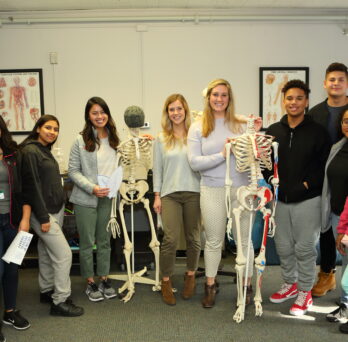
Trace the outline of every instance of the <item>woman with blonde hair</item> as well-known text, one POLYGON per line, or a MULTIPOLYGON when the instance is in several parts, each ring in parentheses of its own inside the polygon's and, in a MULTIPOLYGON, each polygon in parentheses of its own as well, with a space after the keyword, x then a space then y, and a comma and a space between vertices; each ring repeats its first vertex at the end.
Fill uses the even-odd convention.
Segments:
POLYGON ((162 298, 167 305, 176 305, 176 299, 173 292, 171 280, 174 270, 177 244, 180 236, 181 227, 184 227, 187 249, 187 270, 185 274, 184 288, 182 294, 182 299, 190 299, 195 293, 195 272, 198 266, 200 251, 200 242, 199 219, 200 215, 199 198, 199 175, 190 168, 187 157, 187 148, 186 144, 188 131, 191 123, 189 109, 185 98, 180 94, 173 94, 168 97, 165 102, 162 115, 162 131, 156 140, 154 146, 154 190, 155 196, 154 209, 157 214, 161 213, 163 226, 164 236, 161 248, 160 260, 162 279, 162 298))
MULTIPOLYGON (((229 82, 223 79, 215 79, 208 85, 205 98, 205 103, 202 120, 193 124, 190 128, 188 135, 188 151, 189 163, 194 171, 199 171, 201 175, 201 197, 200 201, 206 240, 204 254, 206 275, 205 294, 202 302, 203 308, 210 308, 214 306, 217 287, 215 279, 221 258, 221 253, 225 236, 227 215, 225 203, 225 189, 226 157, 225 144, 227 139, 238 137, 244 132, 246 119, 235 114, 232 90, 229 82)), ((235 157, 231 155, 230 163, 231 177, 233 184, 231 191, 232 209, 239 206, 236 194, 238 187, 248 184, 248 173, 237 173, 235 166, 235 157)), ((243 254, 247 255, 248 236, 249 218, 249 213, 244 212, 241 216, 241 227, 243 254)), ((250 250, 247 297, 246 302, 249 303, 252 291, 250 283, 253 269, 254 250, 251 244, 250 250)), ((236 236, 236 228, 233 224, 233 235, 236 236)), ((260 127, 260 119, 256 122, 260 127)))

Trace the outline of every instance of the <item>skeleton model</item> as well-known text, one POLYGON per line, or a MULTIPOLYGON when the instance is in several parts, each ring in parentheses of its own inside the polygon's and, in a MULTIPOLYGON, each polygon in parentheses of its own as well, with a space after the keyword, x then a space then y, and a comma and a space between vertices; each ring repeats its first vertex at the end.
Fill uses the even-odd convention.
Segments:
MULTIPOLYGON (((151 162, 151 152, 152 142, 147 138, 139 137, 139 127, 144 126, 144 114, 141 108, 134 106, 126 108, 125 115, 125 121, 129 129, 130 136, 129 139, 121 143, 118 148, 118 158, 123 170, 123 180, 119 190, 121 197, 119 208, 121 222, 124 239, 124 253, 126 262, 127 276, 110 276, 110 278, 117 279, 126 280, 124 284, 118 291, 121 295, 127 288, 128 292, 122 299, 125 303, 131 299, 135 291, 135 283, 141 283, 153 285, 153 291, 160 291, 159 272, 159 248, 160 244, 157 239, 154 225, 149 205, 149 200, 144 197, 149 188, 146 181, 151 162), (147 213, 151 230, 151 240, 149 246, 153 251, 155 258, 155 281, 143 276, 147 270, 146 266, 140 271, 134 273, 134 248, 133 243, 134 239, 133 232, 133 204, 142 203, 147 213), (132 239, 129 238, 123 212, 125 205, 131 205, 132 231, 132 239), (132 268, 131 265, 131 255, 132 257, 132 268)), ((115 238, 119 232, 119 228, 116 221, 116 198, 113 199, 111 218, 108 226, 111 230, 115 238)))
MULTIPOLYGON (((258 179, 262 178, 261 170, 266 168, 272 170, 271 152, 272 154, 272 146, 274 150, 275 161, 277 161, 277 143, 272 143, 273 137, 255 132, 254 123, 254 118, 249 118, 247 124, 247 129, 246 133, 237 138, 230 140, 226 145, 226 162, 227 166, 226 175, 226 202, 228 217, 227 234, 231 237, 232 229, 231 201, 230 189, 232 185, 232 181, 230 177, 230 158, 231 148, 236 160, 236 170, 239 172, 249 172, 250 185, 246 186, 241 186, 237 191, 237 198, 240 205, 232 210, 235 219, 237 235, 236 237, 237 243, 236 271, 237 273, 237 309, 233 318, 238 324, 244 319, 247 282, 249 253, 254 212, 259 210, 263 213, 264 225, 262 243, 259 255, 255 259, 255 267, 257 271, 256 287, 256 291, 254 299, 256 316, 262 316, 262 312, 261 281, 266 262, 265 257, 265 252, 267 236, 273 236, 275 227, 274 219, 275 200, 273 206, 273 213, 271 217, 271 210, 266 208, 266 204, 272 200, 273 196, 271 190, 264 186, 258 186, 258 179), (248 248, 247 256, 243 254, 241 239, 241 227, 240 222, 241 214, 246 210, 250 213, 250 220, 248 236, 248 248), (243 285, 243 275, 245 280, 243 285)), ((277 165, 275 162, 274 173, 272 181, 276 195, 279 181, 277 171, 277 165)))

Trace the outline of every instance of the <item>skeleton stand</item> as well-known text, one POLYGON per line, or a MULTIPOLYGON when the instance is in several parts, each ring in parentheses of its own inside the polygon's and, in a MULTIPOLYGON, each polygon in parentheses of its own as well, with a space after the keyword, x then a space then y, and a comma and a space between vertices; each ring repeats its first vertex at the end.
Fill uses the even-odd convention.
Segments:
MULTIPOLYGON (((119 158, 124 171, 124 180, 121 185, 120 192, 122 198, 119 207, 120 216, 124 240, 124 253, 126 261, 127 275, 113 275, 108 278, 126 281, 122 287, 118 289, 120 295, 127 289, 127 294, 121 299, 127 303, 132 297, 135 292, 135 283, 139 283, 153 285, 152 290, 158 292, 161 288, 159 278, 159 248, 160 244, 157 238, 152 216, 149 205, 149 200, 143 196, 148 190, 148 185, 144 179, 147 174, 149 162, 149 157, 151 142, 147 139, 137 137, 137 132, 131 132, 134 136, 123 143, 118 147, 119 158), (151 240, 149 246, 153 251, 155 258, 155 279, 150 279, 144 276, 147 271, 147 266, 138 272, 134 272, 134 213, 133 206, 138 203, 142 203, 147 213, 151 230, 151 240), (124 205, 131 205, 131 241, 129 238, 124 217, 124 205), (129 260, 132 255, 132 266, 129 260)), ((109 225, 115 238, 116 234, 114 227, 117 225, 116 220, 116 200, 113 199, 113 209, 109 225)))

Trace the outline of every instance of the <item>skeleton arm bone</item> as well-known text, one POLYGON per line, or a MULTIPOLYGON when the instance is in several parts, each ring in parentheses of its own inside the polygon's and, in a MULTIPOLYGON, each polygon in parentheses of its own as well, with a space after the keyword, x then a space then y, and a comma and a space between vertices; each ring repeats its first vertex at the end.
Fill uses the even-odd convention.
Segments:
POLYGON ((225 202, 227 214, 228 223, 227 226, 227 236, 229 240, 231 240, 232 232, 232 222, 231 201, 231 194, 232 180, 230 176, 230 164, 231 146, 231 142, 229 142, 225 145, 226 157, 226 165, 225 186, 225 202))
POLYGON ((276 226, 275 219, 276 205, 277 207, 278 197, 279 180, 278 169, 278 148, 279 144, 277 142, 273 142, 272 144, 274 160, 273 171, 273 175, 271 179, 271 182, 273 186, 273 190, 274 196, 272 208, 272 213, 269 219, 270 222, 268 236, 273 237, 275 233, 276 226))
MULTIPOLYGON (((121 231, 120 232, 120 227, 117 221, 117 196, 112 199, 111 210, 110 219, 106 228, 107 232, 110 229, 112 235, 115 240, 117 236, 120 237, 121 231)), ((118 167, 121 155, 118 151, 116 158, 116 167, 117 165, 118 167)))

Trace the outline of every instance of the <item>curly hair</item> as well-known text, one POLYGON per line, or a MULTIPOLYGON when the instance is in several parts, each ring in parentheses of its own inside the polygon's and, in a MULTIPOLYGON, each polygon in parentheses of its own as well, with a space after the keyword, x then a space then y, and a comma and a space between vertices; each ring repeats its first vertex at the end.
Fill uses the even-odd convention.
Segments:
POLYGON ((303 90, 305 94, 307 99, 308 99, 310 91, 310 90, 307 84, 305 84, 302 80, 296 79, 295 80, 291 80, 286 83, 282 89, 282 92, 285 96, 285 94, 289 89, 296 88, 301 89, 303 90))

